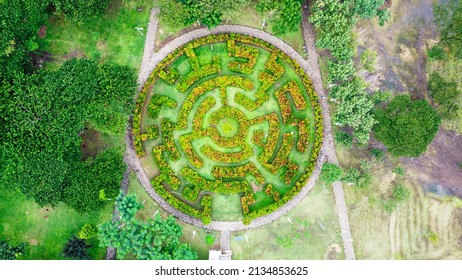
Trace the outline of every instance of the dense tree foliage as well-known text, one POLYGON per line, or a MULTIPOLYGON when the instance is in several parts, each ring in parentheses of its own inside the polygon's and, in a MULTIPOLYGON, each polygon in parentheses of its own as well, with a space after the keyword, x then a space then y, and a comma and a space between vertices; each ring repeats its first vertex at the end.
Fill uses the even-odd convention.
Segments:
POLYGON ((0 74, 0 82, 5 79, 9 80, 17 73, 23 72, 25 67, 29 65, 29 60, 28 53, 37 49, 37 44, 35 41, 38 29, 40 25, 47 17, 46 10, 47 4, 41 1, 31 0, 6 0, 0 2, 0 63, 1 67, 0 74))
POLYGON ((301 0, 283 0, 279 1, 265 0, 260 0, 257 5, 256 8, 259 13, 266 15, 271 14, 272 30, 276 35, 281 35, 299 30, 302 18, 301 11, 301 0))
POLYGON ((63 253, 66 258, 77 260, 86 260, 90 259, 90 257, 88 253, 88 248, 92 247, 90 246, 92 245, 87 244, 85 239, 81 239, 77 237, 74 235, 73 237, 68 240, 63 249, 63 253))
POLYGON ((429 83, 429 92, 433 99, 438 105, 438 112, 442 118, 447 119, 453 119, 458 117, 459 108, 458 103, 458 97, 462 94, 457 88, 457 83, 453 82, 446 82, 441 75, 434 71, 430 76, 429 83))
POLYGON ((387 107, 376 112, 376 118, 378 122, 374 129, 376 138, 384 143, 392 155, 397 156, 407 156, 416 157, 426 151, 427 147, 436 135, 440 123, 440 119, 436 111, 430 106, 426 100, 420 100, 412 101, 408 95, 401 95, 394 98, 387 107))
POLYGON ((182 228, 171 215, 168 219, 162 219, 159 214, 152 220, 140 221, 135 218, 136 212, 143 207, 134 196, 125 196, 121 193, 116 200, 116 205, 117 209, 120 213, 120 220, 114 223, 111 221, 99 226, 99 231, 98 235, 100 242, 100 246, 104 247, 111 246, 116 248, 118 252, 118 256, 122 258, 127 254, 131 254, 142 260, 192 260, 197 259, 197 253, 192 250, 188 244, 182 243, 179 240, 182 235, 182 228))
POLYGON ((24 254, 25 250, 25 243, 21 243, 17 245, 12 245, 8 243, 8 242, 4 240, 0 240, 0 260, 12 260, 16 259, 20 255, 24 254))
MULTIPOLYGON (((104 64, 84 59, 66 61, 59 70, 54 72, 40 72, 32 75, 16 74, 12 84, 4 85, 2 109, 0 119, 2 126, 1 140, 0 185, 18 189, 28 196, 33 198, 41 205, 55 205, 64 199, 64 190, 69 184, 73 172, 82 172, 86 169, 73 167, 80 166, 80 140, 79 133, 88 121, 100 130, 121 133, 124 129, 127 117, 132 107, 132 97, 136 88, 134 73, 130 69, 110 64, 104 64)), ((117 171, 120 167, 112 165, 117 171)))
POLYGON ((357 141, 362 144, 366 143, 369 138, 369 133, 375 123, 374 117, 372 113, 372 108, 374 107, 374 103, 366 91, 366 86, 363 80, 358 77, 356 77, 349 81, 333 87, 330 93, 331 97, 339 102, 339 105, 333 118, 334 122, 339 125, 352 127, 355 130, 353 134, 357 141))
POLYGON ((450 1, 445 1, 441 3, 435 4, 434 8, 435 20, 440 29, 440 40, 437 46, 444 48, 448 48, 449 52, 454 54, 457 58, 462 58, 462 0, 452 0, 450 1))
POLYGON ((250 2, 250 0, 157 0, 156 3, 160 8, 160 16, 162 21, 171 27, 178 27, 180 22, 181 23, 186 26, 199 22, 210 29, 220 24, 225 16, 235 15, 242 7, 250 2))
POLYGON ((384 0, 354 0, 353 2, 354 8, 354 12, 359 16, 363 18, 370 18, 377 15, 378 11, 378 8, 384 4, 384 0))
POLYGON ((75 21, 79 22, 83 22, 96 16, 102 15, 105 11, 109 3, 109 0, 51 0, 51 2, 56 9, 57 12, 64 14, 68 18, 75 21))
POLYGON ((63 201, 69 206, 75 209, 79 212, 87 212, 100 209, 105 205, 105 201, 100 196, 100 192, 104 192, 106 198, 113 198, 117 196, 120 188, 119 184, 122 179, 124 170, 126 169, 125 165, 121 159, 122 156, 120 151, 116 149, 109 149, 98 155, 95 159, 90 158, 83 162, 75 162, 72 168, 69 172, 68 183, 64 188, 63 197, 63 201), (81 176, 84 174, 92 174, 92 176, 81 176))

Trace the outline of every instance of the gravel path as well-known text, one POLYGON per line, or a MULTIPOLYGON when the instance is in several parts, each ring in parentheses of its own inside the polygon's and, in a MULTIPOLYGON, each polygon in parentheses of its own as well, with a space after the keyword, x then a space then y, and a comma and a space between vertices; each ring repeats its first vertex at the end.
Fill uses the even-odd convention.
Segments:
MULTIPOLYGON (((324 122, 324 137, 323 150, 322 154, 326 155, 326 160, 331 163, 338 164, 338 160, 336 154, 332 132, 331 117, 330 119, 329 108, 323 87, 318 60, 318 56, 315 44, 315 34, 312 25, 309 23, 308 18, 309 13, 306 2, 303 6, 303 13, 302 24, 306 50, 308 55, 307 64, 307 72, 313 83, 314 88, 320 98, 320 102, 322 107, 324 122)), ((348 216, 348 212, 345 201, 342 183, 338 181, 333 183, 333 189, 341 232, 341 236, 343 240, 345 255, 347 260, 355 260, 355 254, 348 216)))

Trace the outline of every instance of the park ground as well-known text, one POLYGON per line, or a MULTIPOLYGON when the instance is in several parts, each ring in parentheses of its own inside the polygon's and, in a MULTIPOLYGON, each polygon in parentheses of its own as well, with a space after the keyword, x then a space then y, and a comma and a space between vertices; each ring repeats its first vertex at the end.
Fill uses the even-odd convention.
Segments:
MULTIPOLYGON (((361 190, 345 185, 346 200, 357 259, 462 259, 462 201, 455 196, 462 197, 462 172, 454 165, 462 159, 462 125, 460 120, 448 123, 444 123, 437 136, 424 155, 414 159, 396 159, 386 155, 383 160, 371 162, 372 183, 369 189, 361 190), (382 202, 390 195, 391 186, 398 183, 411 188, 411 198, 390 214, 384 211, 382 202), (404 167, 404 176, 397 175, 391 171, 398 166, 404 167)), ((427 74, 435 69, 443 70, 449 79, 458 81, 460 89, 462 85, 458 78, 462 66, 455 61, 445 65, 427 61, 425 51, 436 41, 437 33, 432 23, 433 17, 431 0, 396 1, 392 2, 393 18, 384 28, 371 21, 359 22, 356 29, 359 52, 369 47, 378 53, 376 69, 373 73, 363 73, 372 88, 392 88, 396 93, 408 92, 415 96, 428 98, 427 87, 427 74)), ((342 247, 334 201, 331 189, 319 183, 303 202, 282 218, 273 223, 260 228, 232 234, 232 248, 235 259, 343 259, 342 247)), ((135 27, 141 27, 146 31, 151 1, 130 1, 124 5, 119 1, 114 1, 106 16, 83 25, 74 25, 59 17, 53 17, 45 24, 46 36, 40 39, 40 49, 46 52, 41 63, 45 69, 56 69, 65 59, 82 56, 98 56, 104 59, 139 69, 145 38, 135 27)), ((24 258, 37 259, 62 259, 61 250, 66 240, 86 223, 98 224, 107 221, 112 216, 113 204, 90 215, 81 215, 63 205, 41 208, 21 194, 2 192, 0 208, 0 236, 12 242, 29 242, 24 258)), ((190 242, 192 247, 197 250, 201 259, 207 259, 208 249, 217 249, 219 245, 219 232, 209 232, 181 222, 184 227, 183 241, 190 242), (207 235, 213 235, 216 241, 209 246, 205 241, 207 235)), ((116 139, 88 131, 83 157, 91 156, 106 147, 123 143, 122 137, 116 139)), ((367 147, 348 149, 336 147, 341 167, 359 166, 362 160, 372 161, 367 147)), ((131 174, 129 193, 134 193, 145 205, 138 215, 142 218, 152 217, 159 208, 140 186, 135 177, 131 174)), ((243 12, 247 15, 227 19, 226 23, 241 24, 261 28, 262 18, 250 7, 243 12)), ((156 44, 158 48, 178 34, 176 30, 168 30, 160 23, 156 44)), ((282 38, 302 54, 303 38, 301 32, 294 32, 282 38)), ((89 251, 93 258, 100 259, 104 257, 104 248, 94 247, 89 251)), ((161 215, 168 215, 162 210, 158 210, 161 215)), ((373 143, 375 147, 384 148, 377 143, 373 143)))

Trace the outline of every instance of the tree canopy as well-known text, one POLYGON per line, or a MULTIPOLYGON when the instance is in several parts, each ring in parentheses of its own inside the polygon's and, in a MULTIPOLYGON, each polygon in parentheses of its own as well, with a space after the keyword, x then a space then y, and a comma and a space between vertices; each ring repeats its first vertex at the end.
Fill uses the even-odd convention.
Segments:
POLYGON ((116 207, 120 214, 120 220, 114 222, 110 221, 99 226, 98 236, 100 241, 100 246, 104 247, 111 246, 116 248, 118 252, 118 256, 122 258, 128 254, 134 255, 137 259, 146 260, 192 260, 197 259, 197 253, 191 249, 189 245, 181 242, 179 240, 182 235, 182 228, 172 216, 162 220, 159 214, 153 219, 149 219, 145 221, 140 221, 135 218, 135 215, 142 206, 133 195, 126 196, 121 193, 116 200, 116 207))
POLYGON ((330 184, 341 179, 342 177, 343 171, 338 165, 330 163, 324 163, 321 170, 321 173, 320 177, 325 183, 330 184))
POLYGON ((92 245, 87 244, 85 239, 81 239, 73 235, 67 242, 64 246, 63 251, 64 256, 67 258, 77 260, 86 260, 90 259, 89 253, 88 252, 88 248, 92 247, 90 246, 92 245))
POLYGON ((298 31, 301 24, 302 17, 301 12, 301 0, 283 0, 279 1, 265 0, 261 0, 257 3, 256 10, 261 14, 272 14, 270 21, 273 23, 272 30, 276 35, 281 35, 292 32, 298 31))
MULTIPOLYGON (((126 125, 126 120, 132 108, 132 97, 136 89, 134 72, 128 68, 85 59, 73 59, 65 62, 59 70, 52 72, 42 71, 29 75, 17 73, 10 84, 4 84, 0 121, 2 125, 0 163, 0 185, 13 189, 18 189, 41 205, 55 205, 64 199, 65 188, 74 186, 70 179, 79 177, 71 173, 89 171, 80 164, 80 140, 79 133, 89 122, 100 130, 116 133, 122 133, 126 125)), ((107 164, 115 162, 114 157, 105 159, 107 164)), ((95 179, 94 184, 98 181, 96 174, 87 180, 95 179)), ((122 155, 118 153, 118 161, 122 162, 122 155)), ((120 166, 111 165, 118 171, 120 166)))
POLYGON ((51 0, 51 2, 56 9, 57 12, 64 14, 68 18, 74 21, 79 22, 83 22, 96 16, 102 15, 105 11, 109 3, 109 0, 51 0))
POLYGON ((431 143, 437 132, 441 121, 435 109, 430 106, 426 100, 411 100, 410 96, 406 95, 401 95, 395 97, 385 109, 378 110, 376 113, 376 119, 378 122, 374 128, 375 135, 377 139, 383 142, 393 156, 404 156, 417 157, 427 150, 427 146, 431 143))
POLYGON ((440 40, 438 44, 441 47, 448 48, 449 52, 453 53, 457 58, 462 58, 462 0, 454 0, 452 1, 446 1, 443 3, 435 4, 434 8, 435 20, 436 23, 440 29, 440 40))
POLYGON ((0 240, 0 260, 12 260, 16 259, 20 255, 24 254, 25 250, 25 243, 21 243, 17 245, 12 245, 8 243, 8 242, 4 240, 0 240))

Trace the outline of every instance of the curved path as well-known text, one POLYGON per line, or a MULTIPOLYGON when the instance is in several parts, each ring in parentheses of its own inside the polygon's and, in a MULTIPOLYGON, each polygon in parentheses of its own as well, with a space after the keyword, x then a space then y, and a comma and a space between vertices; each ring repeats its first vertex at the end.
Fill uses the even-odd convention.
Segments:
MULTIPOLYGON (((215 221, 205 226, 200 220, 187 215, 173 207, 157 194, 151 186, 149 179, 141 165, 134 149, 130 126, 125 137, 127 150, 125 157, 125 161, 135 172, 141 184, 148 194, 164 209, 179 219, 196 226, 223 232, 228 236, 230 231, 243 230, 258 227, 271 222, 279 218, 296 206, 312 189, 320 173, 320 168, 326 157, 331 162, 338 163, 332 137, 332 131, 328 105, 325 96, 322 84, 314 41, 314 34, 306 19, 307 11, 304 10, 304 16, 303 27, 305 42, 308 52, 308 60, 304 60, 302 56, 290 46, 280 39, 260 30, 244 26, 232 25, 221 25, 211 30, 204 28, 194 30, 174 39, 154 54, 153 43, 157 22, 154 27, 148 28, 145 50, 138 80, 141 86, 145 83, 149 75, 156 65, 165 58, 168 54, 191 40, 212 34, 227 33, 241 33, 261 39, 279 48, 292 58, 296 60, 312 80, 323 110, 324 140, 322 149, 311 177, 305 186, 292 200, 268 215, 255 219, 249 225, 245 225, 241 222, 223 222, 215 221)), ((344 242, 346 259, 354 259, 354 254, 348 220, 348 216, 341 183, 337 182, 333 185, 339 220, 342 231, 341 235, 344 242)))
MULTIPOLYGON (((155 201, 168 212, 180 219, 186 222, 196 226, 219 231, 235 231, 255 228, 269 223, 281 217, 296 206, 312 189, 320 173, 320 169, 324 157, 322 149, 317 161, 317 164, 309 180, 302 190, 291 200, 270 214, 254 219, 249 225, 245 225, 241 222, 230 222, 214 221, 209 224, 205 225, 199 219, 189 216, 168 204, 163 198, 156 193, 150 184, 150 181, 142 167, 134 149, 131 137, 131 132, 129 128, 126 137, 127 146, 126 161, 135 171, 142 186, 155 201)), ((179 47, 195 39, 203 37, 211 34, 230 33, 239 33, 255 37, 263 40, 275 46, 297 61, 306 72, 308 64, 302 56, 284 41, 265 32, 245 26, 233 25, 221 25, 211 30, 206 28, 196 29, 178 37, 168 43, 161 49, 152 55, 147 63, 143 65, 140 72, 139 83, 144 84, 153 69, 160 62, 170 53, 179 47)))
MULTIPOLYGON (((327 161, 338 165, 338 161, 334 144, 330 114, 329 113, 329 107, 323 86, 320 69, 318 62, 318 56, 315 44, 315 35, 313 27, 308 20, 309 15, 308 4, 304 2, 302 9, 302 25, 306 51, 308 56, 307 63, 307 73, 312 80, 314 88, 320 98, 320 102, 322 107, 324 122, 324 141, 322 149, 327 161)), ((340 234, 343 240, 345 254, 346 260, 355 260, 355 254, 348 216, 348 212, 345 201, 342 183, 338 181, 333 183, 333 189, 339 221, 341 232, 340 234)))

